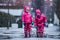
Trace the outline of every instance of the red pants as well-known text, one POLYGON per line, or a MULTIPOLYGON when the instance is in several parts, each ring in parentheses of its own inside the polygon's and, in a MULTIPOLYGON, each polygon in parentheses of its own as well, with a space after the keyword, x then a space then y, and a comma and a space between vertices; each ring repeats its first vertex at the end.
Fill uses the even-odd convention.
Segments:
POLYGON ((31 23, 25 23, 24 26, 24 33, 26 34, 31 32, 31 23))
POLYGON ((37 35, 42 37, 43 35, 44 30, 44 26, 42 25, 40 26, 38 26, 36 30, 37 30, 37 35))
POLYGON ((37 32, 44 32, 44 25, 37 25, 37 32))

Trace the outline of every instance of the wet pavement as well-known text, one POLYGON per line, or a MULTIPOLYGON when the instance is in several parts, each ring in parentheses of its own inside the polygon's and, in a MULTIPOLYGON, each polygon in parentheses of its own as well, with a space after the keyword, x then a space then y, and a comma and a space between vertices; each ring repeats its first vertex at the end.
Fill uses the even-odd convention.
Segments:
POLYGON ((0 40, 60 40, 60 31, 58 31, 59 27, 57 26, 52 26, 54 27, 50 26, 49 27, 45 27, 44 33, 44 37, 42 38, 37 38, 36 35, 36 31, 35 33, 36 29, 34 28, 32 28, 31 37, 32 38, 24 38, 24 32, 23 28, 16 28, 18 29, 10 28, 9 30, 5 28, 0 28, 0 40))

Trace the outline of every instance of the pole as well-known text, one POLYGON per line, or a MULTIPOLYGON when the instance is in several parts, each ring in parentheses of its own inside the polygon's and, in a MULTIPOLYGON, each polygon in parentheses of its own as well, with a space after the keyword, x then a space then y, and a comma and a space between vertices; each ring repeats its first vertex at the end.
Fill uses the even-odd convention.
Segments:
MULTIPOLYGON (((8 16, 9 14, 9 1, 11 0, 8 0, 8 16)), ((9 26, 10 22, 9 21, 9 17, 8 19, 8 25, 7 29, 9 29, 9 26)))

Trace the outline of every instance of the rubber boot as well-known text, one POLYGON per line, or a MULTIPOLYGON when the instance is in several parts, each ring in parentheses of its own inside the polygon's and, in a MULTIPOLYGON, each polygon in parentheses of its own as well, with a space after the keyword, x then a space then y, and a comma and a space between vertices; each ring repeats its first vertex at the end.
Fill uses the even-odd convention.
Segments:
POLYGON ((37 31, 37 37, 39 37, 39 33, 37 31))
POLYGON ((43 38, 43 32, 41 32, 40 35, 41 38, 43 38))
POLYGON ((25 34, 25 38, 27 38, 27 34, 25 34))
POLYGON ((29 32, 29 37, 31 37, 31 34, 29 32))

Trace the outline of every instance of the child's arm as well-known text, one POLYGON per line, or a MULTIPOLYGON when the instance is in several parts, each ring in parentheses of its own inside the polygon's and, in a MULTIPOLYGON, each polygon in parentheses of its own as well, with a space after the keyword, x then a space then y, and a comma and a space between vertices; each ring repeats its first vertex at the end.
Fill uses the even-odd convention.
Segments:
POLYGON ((22 14, 22 23, 24 26, 24 14, 22 14))
POLYGON ((22 14, 22 20, 24 23, 24 14, 22 14))

